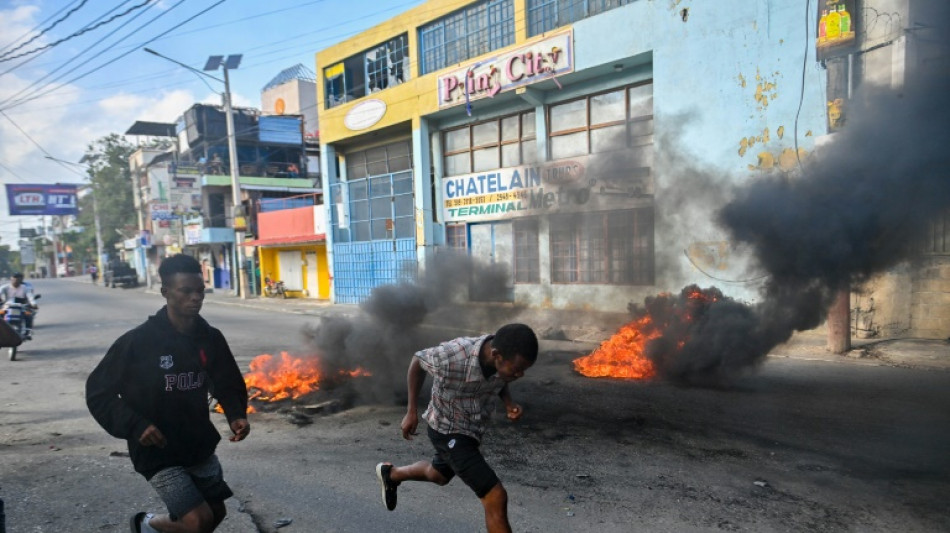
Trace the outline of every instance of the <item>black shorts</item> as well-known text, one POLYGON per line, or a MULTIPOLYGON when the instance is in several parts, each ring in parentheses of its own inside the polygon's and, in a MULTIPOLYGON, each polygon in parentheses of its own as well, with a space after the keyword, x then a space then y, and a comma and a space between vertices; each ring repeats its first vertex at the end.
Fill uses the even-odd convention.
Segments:
POLYGON ((485 460, 479 449, 479 442, 475 438, 460 434, 442 434, 427 426, 429 437, 436 451, 435 455, 432 461, 432 466, 449 481, 457 474, 462 481, 472 489, 479 498, 482 498, 501 481, 485 460))

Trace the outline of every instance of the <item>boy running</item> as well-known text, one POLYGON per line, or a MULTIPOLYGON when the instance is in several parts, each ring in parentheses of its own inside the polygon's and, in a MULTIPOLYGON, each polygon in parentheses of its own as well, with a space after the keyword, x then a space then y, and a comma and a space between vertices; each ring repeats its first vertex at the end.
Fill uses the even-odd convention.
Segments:
POLYGON ((384 503, 389 511, 396 508, 398 485, 404 481, 426 481, 445 486, 456 474, 472 489, 483 504, 487 531, 491 533, 503 533, 512 531, 507 516, 507 494, 502 484, 479 450, 481 438, 499 396, 505 404, 508 418, 515 421, 522 416, 522 407, 512 401, 508 384, 521 377, 537 359, 538 343, 535 333, 525 324, 507 324, 492 335, 458 338, 416 353, 412 359, 407 376, 409 395, 407 413, 401 423, 402 436, 409 441, 417 434, 418 418, 417 400, 427 373, 433 376, 431 400, 423 415, 428 424, 427 433, 435 449, 434 459, 405 466, 394 466, 390 463, 379 463, 376 468, 384 503))

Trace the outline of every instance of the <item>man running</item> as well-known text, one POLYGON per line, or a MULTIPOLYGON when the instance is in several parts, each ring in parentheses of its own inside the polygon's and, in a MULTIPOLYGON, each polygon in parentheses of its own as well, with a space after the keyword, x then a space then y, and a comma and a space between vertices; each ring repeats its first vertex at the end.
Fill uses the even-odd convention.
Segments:
POLYGON ((232 432, 231 441, 241 441, 249 434, 250 426, 246 418, 247 392, 243 377, 223 335, 199 316, 205 291, 200 264, 192 257, 180 254, 163 260, 159 270, 166 306, 141 325, 123 335, 115 342, 86 381, 86 402, 96 421, 114 437, 126 439, 134 468, 148 480, 167 506, 168 514, 135 513, 131 520, 131 532, 211 532, 226 516, 225 500, 234 494, 223 479, 221 466, 214 452, 221 436, 210 419, 208 399, 209 390, 223 408, 232 432))
POLYGON ((435 449, 434 459, 405 466, 394 466, 390 463, 380 463, 375 467, 382 490, 383 501, 388 510, 394 510, 397 502, 397 488, 403 481, 423 481, 446 485, 456 474, 472 489, 483 504, 487 531, 491 533, 506 533, 512 531, 507 516, 507 494, 501 482, 479 451, 481 439, 498 397, 505 403, 508 418, 515 421, 522 416, 522 408, 512 400, 508 384, 521 377, 537 359, 538 343, 535 333, 525 324, 507 324, 492 335, 458 338, 416 353, 412 359, 408 372, 409 405, 401 424, 402 437, 411 440, 418 427, 417 400, 427 373, 433 376, 431 399, 423 416, 428 424, 427 433, 435 449))

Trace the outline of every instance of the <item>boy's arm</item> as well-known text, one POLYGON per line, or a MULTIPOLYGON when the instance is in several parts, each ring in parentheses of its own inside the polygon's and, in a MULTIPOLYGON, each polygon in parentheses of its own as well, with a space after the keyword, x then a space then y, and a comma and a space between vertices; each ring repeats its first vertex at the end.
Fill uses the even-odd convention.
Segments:
POLYGON ((417 401, 425 379, 426 373, 420 362, 419 358, 413 356, 407 374, 408 398, 407 412, 401 424, 402 435, 406 440, 411 440, 413 435, 417 435, 418 417, 418 410, 417 401))
POLYGON ((521 417, 523 410, 521 406, 513 401, 507 382, 499 392, 499 396, 505 404, 507 416, 510 420, 516 420, 521 417))

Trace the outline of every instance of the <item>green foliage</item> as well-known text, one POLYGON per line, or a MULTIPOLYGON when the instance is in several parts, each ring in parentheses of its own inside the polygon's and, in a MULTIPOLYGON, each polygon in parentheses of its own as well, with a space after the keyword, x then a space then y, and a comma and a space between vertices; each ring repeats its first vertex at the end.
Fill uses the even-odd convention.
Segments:
POLYGON ((133 189, 129 167, 129 156, 137 149, 118 134, 110 134, 91 143, 87 148, 84 159, 89 165, 89 184, 92 194, 87 194, 78 200, 80 213, 75 223, 83 229, 79 232, 68 232, 63 234, 63 241, 73 248, 73 260, 91 259, 95 257, 96 243, 95 214, 98 210, 104 254, 115 256, 115 244, 134 235, 137 227, 137 217, 134 206, 133 189))
POLYGON ((20 264, 19 252, 15 251, 12 251, 10 245, 0 245, 0 278, 5 278, 10 276, 13 272, 22 271, 22 268, 20 264))

